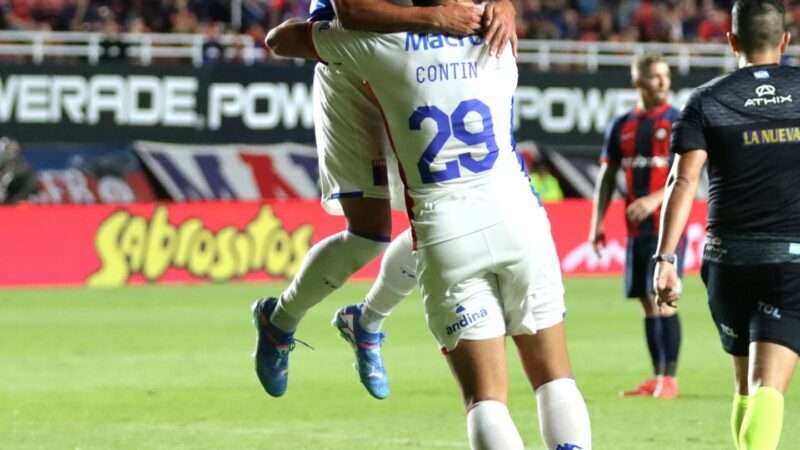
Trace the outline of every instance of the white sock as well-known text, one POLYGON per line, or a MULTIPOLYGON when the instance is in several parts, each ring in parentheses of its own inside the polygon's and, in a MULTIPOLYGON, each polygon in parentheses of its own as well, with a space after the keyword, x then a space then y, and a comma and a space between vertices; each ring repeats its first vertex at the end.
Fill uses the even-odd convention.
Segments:
POLYGON ((374 333, 380 330, 384 320, 399 303, 412 292, 417 285, 416 274, 416 258, 412 251, 412 243, 411 230, 407 229, 393 240, 387 249, 383 257, 379 274, 365 298, 359 323, 361 327, 367 331, 374 333))
POLYGON ((520 435, 505 404, 498 401, 488 400, 475 403, 467 414, 467 430, 471 450, 524 450, 524 446, 520 435))
POLYGON ((299 271, 288 288, 281 295, 277 306, 271 316, 271 321, 279 328, 287 332, 293 332, 306 312, 339 287, 355 272, 368 263, 387 247, 387 243, 358 236, 346 230, 319 241, 308 252, 299 271))
POLYGON ((591 450, 591 429, 588 411, 584 400, 574 380, 570 378, 560 378, 541 385, 536 391, 537 405, 540 429, 543 438, 547 449, 552 450, 567 447, 563 444, 571 444, 583 450, 591 450))

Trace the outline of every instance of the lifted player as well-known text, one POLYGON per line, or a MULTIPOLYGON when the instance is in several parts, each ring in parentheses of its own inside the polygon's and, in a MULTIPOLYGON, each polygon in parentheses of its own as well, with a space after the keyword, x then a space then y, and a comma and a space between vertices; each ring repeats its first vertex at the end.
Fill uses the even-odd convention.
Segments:
MULTIPOLYGON (((254 321, 259 334, 255 355, 257 375, 266 392, 273 396, 282 396, 287 389, 289 352, 294 348, 294 333, 304 314, 341 285, 355 272, 388 247, 391 229, 390 206, 384 162, 385 133, 379 122, 380 113, 365 91, 360 76, 317 64, 314 76, 314 114, 323 206, 329 211, 347 216, 347 229, 318 242, 309 251, 299 271, 288 288, 277 298, 259 299, 253 306, 254 321)), ((334 17, 334 7, 349 27, 378 31, 424 30, 466 35, 484 28, 493 46, 499 47, 514 39, 514 10, 509 0, 493 2, 482 17, 477 5, 450 3, 432 9, 395 5, 384 0, 340 0, 334 4, 329 0, 318 0, 311 3, 310 21, 327 20, 334 17)), ((415 279, 403 273, 412 258, 408 237, 405 233, 389 248, 378 279, 363 305, 352 305, 337 311, 334 323, 355 349, 360 378, 370 394, 379 399, 389 395, 389 386, 380 352, 383 336, 380 330, 382 321, 391 310, 415 285, 415 279)))
POLYGON ((659 304, 674 304, 681 292, 674 253, 690 211, 702 168, 707 160, 709 177, 708 238, 703 257, 702 277, 707 287, 710 309, 725 351, 732 355, 736 382, 731 422, 734 441, 738 450, 774 450, 778 445, 783 419, 783 394, 789 385, 800 349, 800 102, 800 69, 778 65, 791 37, 786 31, 783 0, 737 0, 733 7, 732 31, 728 35, 730 45, 738 60, 739 70, 698 87, 674 127, 673 150, 678 156, 669 181, 657 258, 656 282, 659 304))
POLYGON ((344 30, 337 21, 311 24, 289 21, 271 31, 266 42, 278 54, 326 61, 329 65, 360 74, 368 81, 381 108, 404 178, 410 215, 418 256, 418 267, 428 325, 442 349, 461 388, 466 408, 469 440, 473 449, 523 450, 523 443, 506 407, 508 385, 504 336, 512 336, 529 379, 536 392, 542 433, 548 449, 591 448, 590 427, 585 404, 572 376, 563 325, 564 305, 559 265, 546 214, 531 190, 514 148, 511 117, 512 97, 517 84, 516 64, 509 46, 493 58, 480 35, 460 38, 439 34, 401 33, 382 35, 344 30))

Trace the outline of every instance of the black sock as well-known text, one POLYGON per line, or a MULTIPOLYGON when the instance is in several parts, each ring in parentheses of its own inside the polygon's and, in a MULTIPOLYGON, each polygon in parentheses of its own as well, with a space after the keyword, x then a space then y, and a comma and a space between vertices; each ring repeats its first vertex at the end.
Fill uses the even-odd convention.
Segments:
POLYGON ((663 329, 661 319, 660 317, 645 317, 645 332, 648 349, 650 354, 655 374, 658 375, 663 375, 665 370, 665 353, 663 345, 663 329))
POLYGON ((666 317, 661 317, 662 329, 662 340, 666 362, 665 375, 675 376, 676 372, 681 340, 681 326, 678 314, 666 317))

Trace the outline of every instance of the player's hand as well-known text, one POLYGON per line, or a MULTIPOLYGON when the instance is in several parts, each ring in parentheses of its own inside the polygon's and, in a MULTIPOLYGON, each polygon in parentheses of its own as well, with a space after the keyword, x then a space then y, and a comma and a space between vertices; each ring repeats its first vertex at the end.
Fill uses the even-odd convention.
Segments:
POLYGON ((654 275, 654 284, 656 291, 656 302, 659 307, 666 305, 673 308, 677 308, 677 302, 682 292, 682 284, 677 272, 677 267, 673 264, 666 262, 657 262, 654 275))
POLYGON ((660 205, 660 201, 649 196, 645 196, 637 199, 630 204, 626 209, 627 218, 632 222, 639 223, 648 218, 660 205))
POLYGON ((602 258, 602 252, 605 248, 606 244, 606 238, 605 233, 601 230, 599 230, 590 237, 590 242, 593 250, 595 254, 598 258, 602 258))
POLYGON ((478 5, 471 2, 448 2, 436 7, 436 28, 443 33, 458 36, 466 36, 474 34, 480 31, 481 27, 481 9, 478 5))
POLYGON ((488 2, 483 15, 483 27, 486 41, 490 48, 490 54, 499 56, 508 43, 511 42, 513 54, 516 58, 517 52, 516 11, 511 0, 496 0, 488 2))

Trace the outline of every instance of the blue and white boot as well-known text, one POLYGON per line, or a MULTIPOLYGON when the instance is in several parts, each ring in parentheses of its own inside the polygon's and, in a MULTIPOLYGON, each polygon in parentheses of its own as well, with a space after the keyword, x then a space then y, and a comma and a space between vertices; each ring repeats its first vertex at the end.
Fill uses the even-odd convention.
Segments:
POLYGON ((286 392, 288 380, 288 371, 289 353, 295 348, 295 340, 292 333, 287 333, 281 330, 271 323, 269 319, 277 304, 277 299, 271 297, 256 300, 252 306, 253 322, 258 332, 257 344, 254 354, 256 373, 265 391, 273 397, 280 397, 286 392))
POLYGON ((350 305, 337 310, 331 324, 338 329, 342 338, 351 344, 355 352, 356 358, 355 367, 359 374, 362 383, 370 394, 377 399, 385 399, 390 393, 389 385, 381 354, 381 347, 385 337, 383 332, 371 333, 360 327, 359 322, 362 313, 360 305, 350 305))

